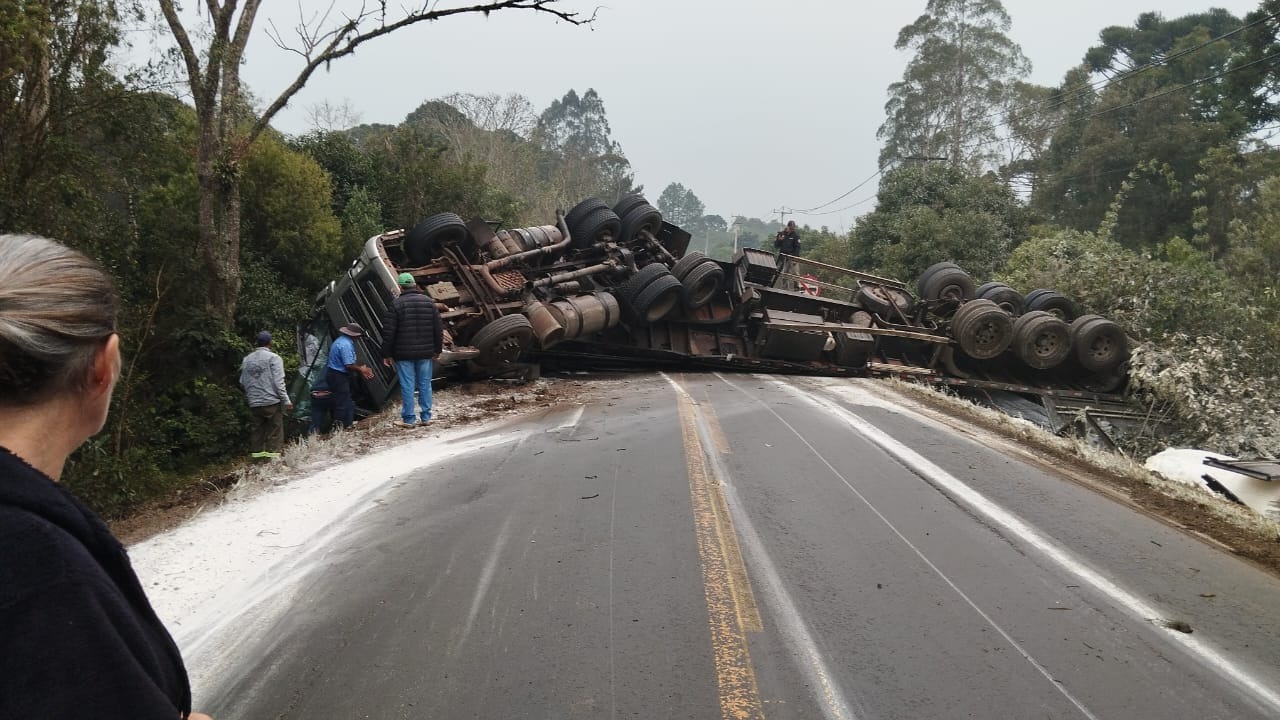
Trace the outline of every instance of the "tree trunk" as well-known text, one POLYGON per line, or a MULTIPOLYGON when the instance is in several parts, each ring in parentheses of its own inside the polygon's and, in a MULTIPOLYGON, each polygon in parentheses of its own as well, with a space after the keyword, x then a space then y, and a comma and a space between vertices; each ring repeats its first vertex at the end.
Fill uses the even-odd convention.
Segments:
POLYGON ((201 255, 206 270, 207 296, 206 307, 210 317, 218 323, 220 329, 229 330, 233 328, 237 301, 241 285, 241 276, 239 267, 240 221, 239 179, 234 165, 217 159, 218 143, 214 123, 201 123, 201 136, 197 162, 197 173, 199 189, 199 218, 201 255))

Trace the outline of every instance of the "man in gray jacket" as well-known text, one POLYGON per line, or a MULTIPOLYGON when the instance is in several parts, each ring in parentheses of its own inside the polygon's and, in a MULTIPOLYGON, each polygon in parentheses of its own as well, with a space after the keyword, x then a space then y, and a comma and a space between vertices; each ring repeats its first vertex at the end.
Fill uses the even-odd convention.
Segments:
POLYGON ((273 337, 268 331, 261 331, 257 337, 257 348, 244 358, 240 383, 246 394, 253 418, 251 432, 251 456, 256 459, 279 457, 283 444, 283 415, 293 409, 285 385, 283 363, 281 357, 269 349, 273 337))

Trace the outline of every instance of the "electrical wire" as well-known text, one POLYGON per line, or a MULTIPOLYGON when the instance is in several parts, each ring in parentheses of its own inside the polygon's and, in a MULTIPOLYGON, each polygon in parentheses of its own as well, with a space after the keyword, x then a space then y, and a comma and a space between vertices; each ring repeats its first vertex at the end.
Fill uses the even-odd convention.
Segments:
POLYGON ((813 212, 833 204, 844 199, 858 190, 887 171, 893 163, 878 168, 877 171, 853 187, 853 188, 830 201, 810 208, 793 210, 794 213, 810 215, 811 214, 822 214, 813 212))

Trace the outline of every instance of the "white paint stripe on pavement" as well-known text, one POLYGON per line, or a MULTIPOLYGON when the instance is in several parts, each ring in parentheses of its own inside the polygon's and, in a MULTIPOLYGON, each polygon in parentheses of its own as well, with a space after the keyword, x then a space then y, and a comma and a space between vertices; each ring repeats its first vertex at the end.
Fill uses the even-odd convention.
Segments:
MULTIPOLYGON (((788 383, 782 383, 788 393, 837 417, 918 475, 950 493, 958 500, 1042 553, 1060 567, 1078 578, 1143 620, 1155 623, 1166 616, 1161 611, 1086 565, 1065 549, 1014 514, 999 506, 965 483, 893 438, 860 416, 837 404, 814 396, 788 383)), ((1167 628, 1164 636, 1180 645, 1225 679, 1250 693, 1273 713, 1280 717, 1280 695, 1239 665, 1231 661, 1210 645, 1189 634, 1167 628)), ((900 407, 899 411, 926 421, 915 413, 900 407)), ((845 479, 845 484, 861 498, 861 494, 845 479)), ((1055 686, 1065 694, 1065 689, 1055 682, 1055 686)))
MULTIPOLYGON (((771 406, 749 391, 745 390, 717 374, 727 384, 743 393, 764 407, 795 435, 816 457, 912 551, 946 584, 1054 687, 1061 694, 1089 720, 1099 720, 1095 714, 1073 695, 1037 660, 1001 626, 967 595, 858 490, 793 426, 778 414, 771 406)), ((758 375, 760 379, 779 382, 782 388, 790 394, 835 415, 862 431, 852 420, 862 420, 843 409, 806 396, 790 385, 770 376, 758 375)), ((876 439, 870 438, 877 444, 876 439)))
POLYGON ((455 653, 465 645, 493 578, 498 560, 506 543, 512 516, 509 515, 497 535, 479 578, 465 624, 453 649, 455 653))

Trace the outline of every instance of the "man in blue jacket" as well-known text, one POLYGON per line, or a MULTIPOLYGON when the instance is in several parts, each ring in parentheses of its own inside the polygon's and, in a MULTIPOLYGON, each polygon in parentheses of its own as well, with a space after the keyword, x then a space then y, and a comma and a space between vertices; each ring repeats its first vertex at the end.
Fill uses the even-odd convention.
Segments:
POLYGON ((421 292, 411 274, 402 272, 398 277, 400 294, 388 309, 383 321, 383 362, 388 367, 395 363, 402 395, 402 419, 396 426, 408 428, 415 426, 414 395, 417 390, 419 409, 418 425, 427 426, 431 420, 433 360, 438 359, 443 346, 443 322, 433 300, 421 292))

